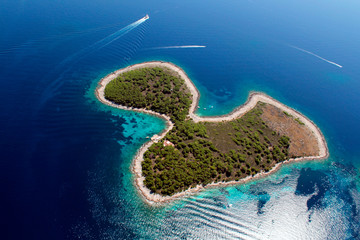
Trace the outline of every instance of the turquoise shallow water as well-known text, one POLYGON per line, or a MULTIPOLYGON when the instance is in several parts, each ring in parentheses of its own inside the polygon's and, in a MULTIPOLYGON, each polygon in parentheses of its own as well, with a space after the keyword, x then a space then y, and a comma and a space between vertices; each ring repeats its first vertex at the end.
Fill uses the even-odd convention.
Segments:
POLYGON ((359 238, 360 221, 359 170, 360 166, 359 135, 360 73, 358 67, 360 52, 358 1, 337 2, 333 1, 222 1, 182 1, 167 3, 159 1, 144 1, 122 2, 90 0, 85 4, 79 1, 48 2, 37 0, 2 3, 0 25, 3 34, 0 40, 1 118, 1 185, 2 239, 261 239, 349 239, 359 238), (98 81, 112 71, 136 63, 150 60, 171 61, 185 70, 201 92, 199 115, 213 115, 226 114, 246 101, 250 91, 261 91, 302 112, 317 124, 324 133, 330 149, 330 158, 326 160, 288 165, 269 177, 239 186, 211 189, 164 206, 147 206, 137 194, 130 169, 132 158, 147 137, 164 130, 165 122, 152 116, 115 109, 101 104, 93 93, 98 81), (288 45, 304 49, 343 66, 341 68, 288 45), (162 47, 204 44, 205 48, 164 48, 162 47), (151 19, 141 23, 135 22, 148 13, 151 19))

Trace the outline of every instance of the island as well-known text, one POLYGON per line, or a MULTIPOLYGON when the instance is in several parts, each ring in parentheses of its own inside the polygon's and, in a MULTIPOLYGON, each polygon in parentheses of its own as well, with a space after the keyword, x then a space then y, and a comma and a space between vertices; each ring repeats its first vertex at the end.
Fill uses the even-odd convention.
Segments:
POLYGON ((260 92, 252 92, 246 102, 227 115, 214 117, 201 117, 196 115, 200 94, 194 84, 180 67, 168 62, 154 61, 132 65, 116 71, 101 79, 95 92, 98 99, 103 103, 117 108, 151 114, 166 120, 168 126, 162 133, 153 136, 142 146, 134 157, 131 168, 134 174, 134 182, 142 197, 150 204, 167 202, 177 198, 197 192, 202 189, 210 187, 244 183, 252 179, 260 178, 276 171, 283 164, 298 161, 320 159, 326 159, 329 155, 325 139, 319 128, 310 120, 299 112, 260 92))

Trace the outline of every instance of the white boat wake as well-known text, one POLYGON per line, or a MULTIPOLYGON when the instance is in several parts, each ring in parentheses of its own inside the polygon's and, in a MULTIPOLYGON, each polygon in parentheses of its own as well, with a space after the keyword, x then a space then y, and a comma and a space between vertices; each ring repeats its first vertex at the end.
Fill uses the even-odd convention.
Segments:
POLYGON ((144 17, 129 25, 102 39, 98 41, 89 47, 90 48, 94 48, 97 50, 98 50, 108 45, 118 39, 132 30, 137 27, 148 19, 150 19, 145 17, 144 17))
POLYGON ((60 63, 58 65, 49 75, 53 74, 57 72, 58 77, 54 80, 51 83, 44 92, 46 92, 46 96, 41 96, 41 103, 38 105, 40 106, 50 98, 50 97, 55 95, 55 93, 60 87, 63 83, 62 79, 63 79, 64 75, 70 71, 76 63, 90 54, 99 50, 110 44, 131 31, 149 19, 148 14, 146 16, 134 22, 115 32, 111 34, 83 49, 71 55, 66 58, 60 63))
POLYGON ((170 46, 160 47, 148 48, 151 49, 174 49, 189 48, 206 48, 206 46, 200 45, 184 45, 180 46, 170 46))
POLYGON ((316 54, 306 50, 292 45, 287 45, 290 47, 298 50, 311 55, 320 59, 326 62, 336 66, 340 68, 344 67, 341 65, 326 59, 316 54))
POLYGON ((150 19, 148 17, 144 17, 140 19, 115 32, 101 39, 89 46, 68 57, 59 64, 60 66, 66 64, 70 62, 72 63, 79 60, 92 53, 110 44, 126 34, 137 27, 148 19, 150 19))

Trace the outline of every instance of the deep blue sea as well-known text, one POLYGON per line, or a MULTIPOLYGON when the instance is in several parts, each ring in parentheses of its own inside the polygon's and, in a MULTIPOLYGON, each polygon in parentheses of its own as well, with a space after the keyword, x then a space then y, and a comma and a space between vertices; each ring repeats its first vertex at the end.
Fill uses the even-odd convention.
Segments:
POLYGON ((317 0, 279 0, 177 1, 52 0, 0 0, 0 187, 1 239, 241 239, 360 239, 360 13, 360 1, 317 0), (164 130, 164 121, 148 115, 113 109, 98 102, 93 92, 99 80, 114 70, 148 60, 170 61, 184 68, 201 92, 199 115, 224 115, 246 101, 250 91, 261 91, 302 112, 316 123, 325 135, 331 153, 328 160, 287 165, 272 176, 240 186, 211 189, 164 206, 147 206, 139 196, 134 186, 130 167, 132 158, 147 137, 164 130), (151 17, 147 21, 139 22, 147 13, 151 17), (205 47, 178 47, 196 45, 205 47))

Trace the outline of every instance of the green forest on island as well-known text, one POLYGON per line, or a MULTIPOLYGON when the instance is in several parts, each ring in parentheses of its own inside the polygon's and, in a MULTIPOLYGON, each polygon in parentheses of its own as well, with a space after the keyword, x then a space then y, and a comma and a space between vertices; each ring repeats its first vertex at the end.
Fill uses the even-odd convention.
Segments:
POLYGON ((199 184, 206 185, 213 182, 239 180, 247 176, 256 174, 262 171, 268 171, 277 163, 290 158, 288 151, 290 140, 287 136, 283 136, 269 128, 261 118, 262 110, 266 103, 258 103, 256 107, 240 118, 232 121, 215 123, 205 122, 196 123, 187 117, 191 101, 191 96, 183 80, 174 74, 169 69, 155 68, 144 68, 124 73, 109 83, 105 89, 105 97, 109 100, 121 105, 138 108, 144 108, 168 115, 174 124, 173 129, 161 140, 153 145, 145 152, 142 164, 142 172, 145 177, 144 183, 152 192, 164 195, 169 195, 186 190, 199 184), (170 146, 165 146, 164 141, 171 142, 170 146))
POLYGON ((112 81, 107 84, 105 90, 105 98, 113 102, 124 106, 128 106, 136 108, 143 108, 169 116, 173 122, 185 120, 191 103, 191 95, 184 83, 184 80, 174 75, 168 69, 164 69, 157 67, 152 68, 143 68, 126 72, 122 74, 112 81))

